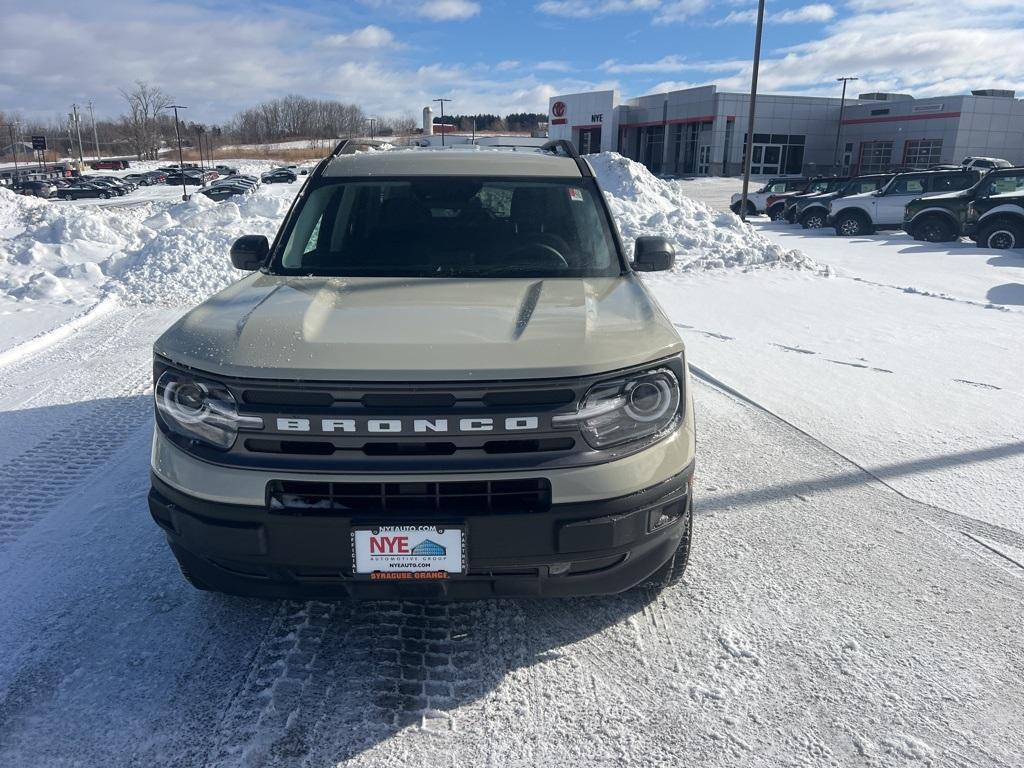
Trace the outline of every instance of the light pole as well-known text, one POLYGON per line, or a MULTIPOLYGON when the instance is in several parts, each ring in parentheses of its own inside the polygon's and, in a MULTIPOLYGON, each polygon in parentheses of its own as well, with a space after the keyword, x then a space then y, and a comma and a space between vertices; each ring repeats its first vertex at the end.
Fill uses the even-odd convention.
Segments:
POLYGON ((80 172, 84 166, 83 150, 80 126, 80 121, 77 104, 73 104, 73 117, 75 125, 78 142, 79 168, 80 172))
POLYGON ((445 146, 445 140, 444 119, 444 103, 453 101, 447 98, 439 98, 432 100, 440 103, 440 117, 441 121, 439 124, 441 128, 442 146, 445 146))
POLYGON ((843 120, 845 105, 845 96, 848 82, 858 80, 858 77, 840 77, 835 80, 842 82, 842 90, 840 110, 836 134, 833 162, 833 174, 837 173, 839 150, 843 120))
POLYGON ((181 176, 183 193, 182 200, 187 202, 188 196, 185 181, 185 176, 183 162, 182 146, 179 128, 178 110, 188 108, 188 106, 172 104, 167 107, 174 109, 175 123, 175 131, 179 154, 179 173, 181 176))
POLYGON ((367 119, 369 124, 370 136, 371 142, 374 138, 374 131, 375 125, 377 118, 372 117, 367 119))
POLYGON ((203 129, 201 126, 197 126, 198 147, 199 153, 200 169, 205 171, 205 161, 203 155, 203 143, 202 139, 203 133, 203 129))
POLYGON ((90 112, 94 136, 94 140, 96 149, 96 159, 101 161, 100 146, 98 139, 98 135, 96 122, 92 103, 90 99, 88 103, 88 108, 90 112))
POLYGON ((744 172, 739 214, 742 221, 746 221, 749 184, 751 168, 754 124, 758 77, 765 5, 765 0, 759 0, 757 18, 749 108, 748 125, 745 146, 744 172))

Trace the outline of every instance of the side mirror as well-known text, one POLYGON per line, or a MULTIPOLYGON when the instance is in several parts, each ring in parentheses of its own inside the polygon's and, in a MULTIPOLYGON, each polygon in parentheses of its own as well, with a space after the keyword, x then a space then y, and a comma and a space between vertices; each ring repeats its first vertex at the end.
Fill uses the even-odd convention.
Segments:
POLYGON ((230 256, 232 264, 236 269, 248 271, 258 270, 264 263, 269 253, 269 242, 265 235, 244 235, 236 240, 232 245, 230 251, 230 256))
POLYGON ((670 269, 675 259, 675 248, 666 238, 658 236, 643 236, 637 238, 635 244, 633 267, 635 271, 646 272, 662 271, 670 269))
POLYGON ((884 190, 883 189, 879 189, 872 192, 873 196, 883 196, 884 192, 884 190))

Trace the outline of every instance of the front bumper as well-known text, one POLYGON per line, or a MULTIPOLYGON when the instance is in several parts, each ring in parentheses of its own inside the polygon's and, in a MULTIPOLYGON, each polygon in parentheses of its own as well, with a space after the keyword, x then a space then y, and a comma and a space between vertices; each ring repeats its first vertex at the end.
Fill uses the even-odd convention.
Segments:
MULTIPOLYGON (((352 574, 351 527, 384 522, 346 515, 314 516, 272 514, 266 506, 231 505, 190 497, 153 476, 149 502, 152 517, 165 532, 175 555, 192 576, 215 590, 247 596, 283 598, 440 599, 471 599, 502 597, 599 595, 621 592, 643 582, 670 559, 678 547, 691 506, 692 463, 671 478, 629 495, 597 501, 555 504, 546 512, 461 515, 456 522, 465 525, 468 573, 442 581, 374 581, 352 574)), ((437 522, 420 517, 419 522, 437 522)))

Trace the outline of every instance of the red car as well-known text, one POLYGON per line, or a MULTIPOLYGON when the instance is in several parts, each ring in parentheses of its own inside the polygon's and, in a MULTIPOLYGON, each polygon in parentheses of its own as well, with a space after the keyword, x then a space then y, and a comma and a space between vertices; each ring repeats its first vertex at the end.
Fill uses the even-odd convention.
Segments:
POLYGON ((91 161, 90 166, 93 170, 99 170, 103 169, 110 170, 120 170, 129 168, 129 162, 126 160, 108 159, 106 160, 91 161))

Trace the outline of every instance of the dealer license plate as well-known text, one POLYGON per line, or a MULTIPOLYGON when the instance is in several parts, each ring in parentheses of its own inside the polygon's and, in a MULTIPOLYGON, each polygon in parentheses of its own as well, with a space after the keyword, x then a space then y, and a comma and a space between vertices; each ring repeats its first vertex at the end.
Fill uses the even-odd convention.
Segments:
POLYGON ((352 529, 352 546, 355 574, 368 575, 373 579, 386 580, 447 578, 451 574, 463 574, 465 570, 465 531, 460 527, 409 524, 360 528, 352 529))

